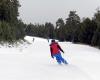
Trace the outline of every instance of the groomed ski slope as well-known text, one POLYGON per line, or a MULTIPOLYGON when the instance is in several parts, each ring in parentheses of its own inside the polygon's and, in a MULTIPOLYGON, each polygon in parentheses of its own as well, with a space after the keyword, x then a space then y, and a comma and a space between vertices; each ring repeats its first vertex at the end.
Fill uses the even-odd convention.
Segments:
POLYGON ((100 80, 100 50, 89 46, 88 45, 74 44, 73 44, 69 42, 59 42, 59 43, 63 49, 65 53, 61 55, 70 63, 67 65, 59 65, 57 64, 55 59, 52 59, 50 55, 49 44, 47 40, 35 37, 34 43, 32 37, 26 36, 28 37, 25 37, 26 40, 32 44, 25 44, 21 45, 18 47, 9 48, 5 46, 5 47, 0 46, 0 80, 100 80))

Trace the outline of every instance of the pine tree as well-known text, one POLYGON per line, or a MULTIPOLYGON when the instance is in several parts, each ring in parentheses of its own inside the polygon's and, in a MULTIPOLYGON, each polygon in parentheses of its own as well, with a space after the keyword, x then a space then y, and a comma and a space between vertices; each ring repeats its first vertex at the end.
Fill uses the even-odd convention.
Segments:
POLYGON ((54 38, 55 36, 54 29, 54 25, 52 23, 48 22, 46 22, 45 25, 45 31, 47 38, 54 38))
POLYGON ((91 41, 93 37, 94 33, 94 30, 95 32, 97 25, 96 27, 96 23, 92 20, 91 20, 88 18, 86 18, 86 20, 85 18, 81 24, 80 32, 79 37, 79 41, 83 43, 90 44, 91 44, 91 41))
POLYGON ((5 21, 11 23, 15 23, 18 19, 17 18, 19 14, 18 11, 19 6, 20 7, 18 0, 0 0, 0 19, 1 21, 5 21))
POLYGON ((65 28, 64 30, 65 24, 62 18, 59 18, 56 22, 56 27, 55 31, 56 33, 56 38, 62 41, 66 40, 65 39, 65 28))
POLYGON ((97 11, 94 15, 93 20, 96 22, 97 26, 96 30, 95 31, 94 35, 92 39, 92 45, 97 46, 99 46, 100 48, 100 10, 98 8, 97 11))
POLYGON ((66 28, 66 35, 68 39, 69 37, 69 40, 73 42, 77 42, 78 41, 77 38, 78 40, 77 36, 79 36, 75 33, 77 33, 78 26, 79 27, 80 21, 80 17, 79 17, 77 13, 76 15, 76 11, 70 11, 68 18, 66 20, 66 26, 65 24, 66 28))
POLYGON ((1 22, 0 28, 0 32, 2 35, 0 37, 1 40, 10 42, 13 41, 17 40, 24 37, 24 30, 23 32, 24 28, 24 22, 22 26, 22 22, 19 20, 18 19, 19 14, 18 9, 20 6, 19 1, 17 0, 0 0, 0 24, 1 22))

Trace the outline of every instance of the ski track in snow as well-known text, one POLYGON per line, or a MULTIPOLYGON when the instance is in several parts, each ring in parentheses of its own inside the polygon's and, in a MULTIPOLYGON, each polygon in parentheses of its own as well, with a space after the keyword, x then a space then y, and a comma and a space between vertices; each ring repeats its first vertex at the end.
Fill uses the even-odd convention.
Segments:
POLYGON ((59 43, 64 50, 65 52, 66 53, 61 55, 70 63, 67 65, 63 65, 65 64, 59 65, 57 64, 55 59, 53 60, 50 56, 49 44, 47 41, 47 40, 35 38, 35 40, 36 41, 32 42, 32 38, 30 38, 29 42, 33 44, 29 45, 25 45, 19 48, 0 48, 0 80, 100 80, 99 73, 100 75, 100 70, 98 70, 100 67, 100 54, 99 56, 100 50, 84 45, 73 44, 71 43, 65 42, 61 43, 61 42, 59 43))

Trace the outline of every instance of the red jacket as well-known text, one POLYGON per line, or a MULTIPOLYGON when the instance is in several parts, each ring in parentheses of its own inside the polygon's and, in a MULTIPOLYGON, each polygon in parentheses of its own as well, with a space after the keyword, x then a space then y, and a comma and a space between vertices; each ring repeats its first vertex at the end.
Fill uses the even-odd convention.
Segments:
POLYGON ((64 52, 61 48, 58 43, 54 42, 52 42, 50 46, 51 54, 52 57, 54 55, 60 53, 60 51, 64 52))

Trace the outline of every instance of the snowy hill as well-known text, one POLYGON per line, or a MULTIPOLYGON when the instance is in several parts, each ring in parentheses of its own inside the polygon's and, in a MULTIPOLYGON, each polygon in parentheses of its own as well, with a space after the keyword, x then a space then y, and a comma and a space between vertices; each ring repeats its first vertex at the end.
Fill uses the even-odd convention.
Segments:
POLYGON ((74 44, 73 44, 69 42, 61 42, 59 43, 65 52, 65 54, 62 54, 63 56, 69 63, 68 65, 61 65, 61 66, 57 64, 55 59, 53 60, 50 56, 49 44, 47 40, 35 37, 34 38, 34 43, 33 41, 33 37, 30 37, 28 36, 24 38, 31 44, 24 44, 18 47, 9 48, 7 47, 1 47, 0 50, 0 80, 100 80, 100 75, 99 77, 100 71, 100 50, 97 49, 86 45, 74 44))

